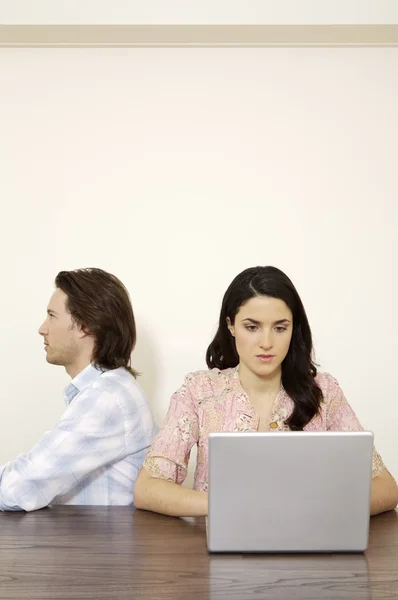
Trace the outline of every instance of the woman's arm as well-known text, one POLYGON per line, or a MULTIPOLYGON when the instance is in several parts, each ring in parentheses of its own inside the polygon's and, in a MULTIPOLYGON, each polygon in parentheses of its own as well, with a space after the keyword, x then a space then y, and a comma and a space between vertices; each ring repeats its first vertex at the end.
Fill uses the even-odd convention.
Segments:
POLYGON ((136 480, 134 491, 134 503, 137 508, 172 516, 183 517, 191 517, 206 516, 208 509, 208 493, 185 488, 178 484, 167 480, 152 477, 145 468, 142 468, 136 480))
MULTIPOLYGON (((332 431, 362 431, 363 428, 357 417, 336 380, 331 375, 323 374, 322 380, 323 384, 322 389, 327 407, 327 430, 332 431)), ((393 476, 389 473, 375 447, 373 453, 371 496, 371 503, 370 512, 371 516, 387 511, 395 509, 398 503, 398 488, 393 476)))
POLYGON ((134 505, 138 508, 173 516, 203 516, 207 514, 207 493, 196 491, 182 487, 187 471, 190 453, 193 446, 199 442, 199 422, 197 408, 197 398, 200 391, 196 384, 195 374, 190 374, 185 379, 183 386, 172 396, 168 412, 162 427, 154 440, 135 483, 133 498, 134 505))
POLYGON ((371 494, 371 505, 370 514, 373 516, 386 511, 393 510, 398 506, 398 486, 391 474, 385 468, 383 471, 372 479, 371 494))

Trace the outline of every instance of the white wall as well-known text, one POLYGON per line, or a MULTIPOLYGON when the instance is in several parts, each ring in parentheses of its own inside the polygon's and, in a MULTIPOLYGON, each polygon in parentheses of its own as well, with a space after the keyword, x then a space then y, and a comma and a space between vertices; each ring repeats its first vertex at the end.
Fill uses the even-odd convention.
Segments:
POLYGON ((166 0, 151 0, 147 2, 139 0, 61 0, 0 0, 0 23, 9 24, 190 24, 374 24, 387 24, 398 23, 398 3, 394 0, 225 0, 166 0))
POLYGON ((30 447, 62 412, 62 389, 68 380, 62 369, 47 364, 37 329, 43 319, 55 275, 59 270, 97 265, 118 275, 129 288, 137 320, 139 341, 134 361, 159 423, 165 415, 171 393, 181 385, 185 372, 205 367, 204 354, 214 332, 223 293, 233 277, 245 267, 269 263, 285 270, 300 291, 313 328, 319 364, 337 377, 365 427, 375 431, 377 445, 391 471, 398 477, 396 361, 398 356, 397 265, 398 53, 396 49, 322 49, 6 49, 0 53, 1 276, 0 313, 2 320, 0 418, 0 464, 30 447))

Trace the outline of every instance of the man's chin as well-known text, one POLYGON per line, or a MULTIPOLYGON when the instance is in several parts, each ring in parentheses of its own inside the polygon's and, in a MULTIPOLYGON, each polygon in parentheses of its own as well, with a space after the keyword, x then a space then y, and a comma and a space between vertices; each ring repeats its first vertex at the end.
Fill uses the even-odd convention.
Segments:
POLYGON ((54 365, 58 365, 62 364, 57 360, 57 358, 52 356, 47 353, 46 358, 47 363, 54 365))

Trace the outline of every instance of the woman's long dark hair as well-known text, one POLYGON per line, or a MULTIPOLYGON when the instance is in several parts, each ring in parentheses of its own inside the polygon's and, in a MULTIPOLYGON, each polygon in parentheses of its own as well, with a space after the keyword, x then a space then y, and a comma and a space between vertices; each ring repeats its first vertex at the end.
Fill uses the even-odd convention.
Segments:
POLYGON ((282 364, 282 385, 294 404, 294 410, 285 422, 291 430, 302 430, 318 412, 323 398, 322 392, 315 380, 317 370, 312 358, 313 347, 311 331, 304 307, 296 289, 290 279, 279 269, 269 266, 263 267, 259 266, 247 269, 238 275, 232 282, 225 293, 221 309, 218 330, 206 353, 206 361, 209 368, 225 369, 237 366, 239 362, 239 358, 235 344, 235 338, 230 334, 227 324, 227 316, 234 325, 235 318, 241 306, 251 298, 259 296, 268 296, 283 300, 292 312, 293 318, 293 329, 291 341, 288 353, 282 364))

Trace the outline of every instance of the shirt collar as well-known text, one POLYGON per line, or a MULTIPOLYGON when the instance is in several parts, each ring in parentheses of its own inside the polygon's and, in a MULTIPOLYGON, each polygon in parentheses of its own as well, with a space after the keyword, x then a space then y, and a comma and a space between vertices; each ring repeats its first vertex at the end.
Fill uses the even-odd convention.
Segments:
POLYGON ((70 404, 77 394, 81 392, 96 380, 104 371, 100 367, 90 364, 80 372, 70 383, 66 388, 64 393, 65 397, 66 404, 70 404))

